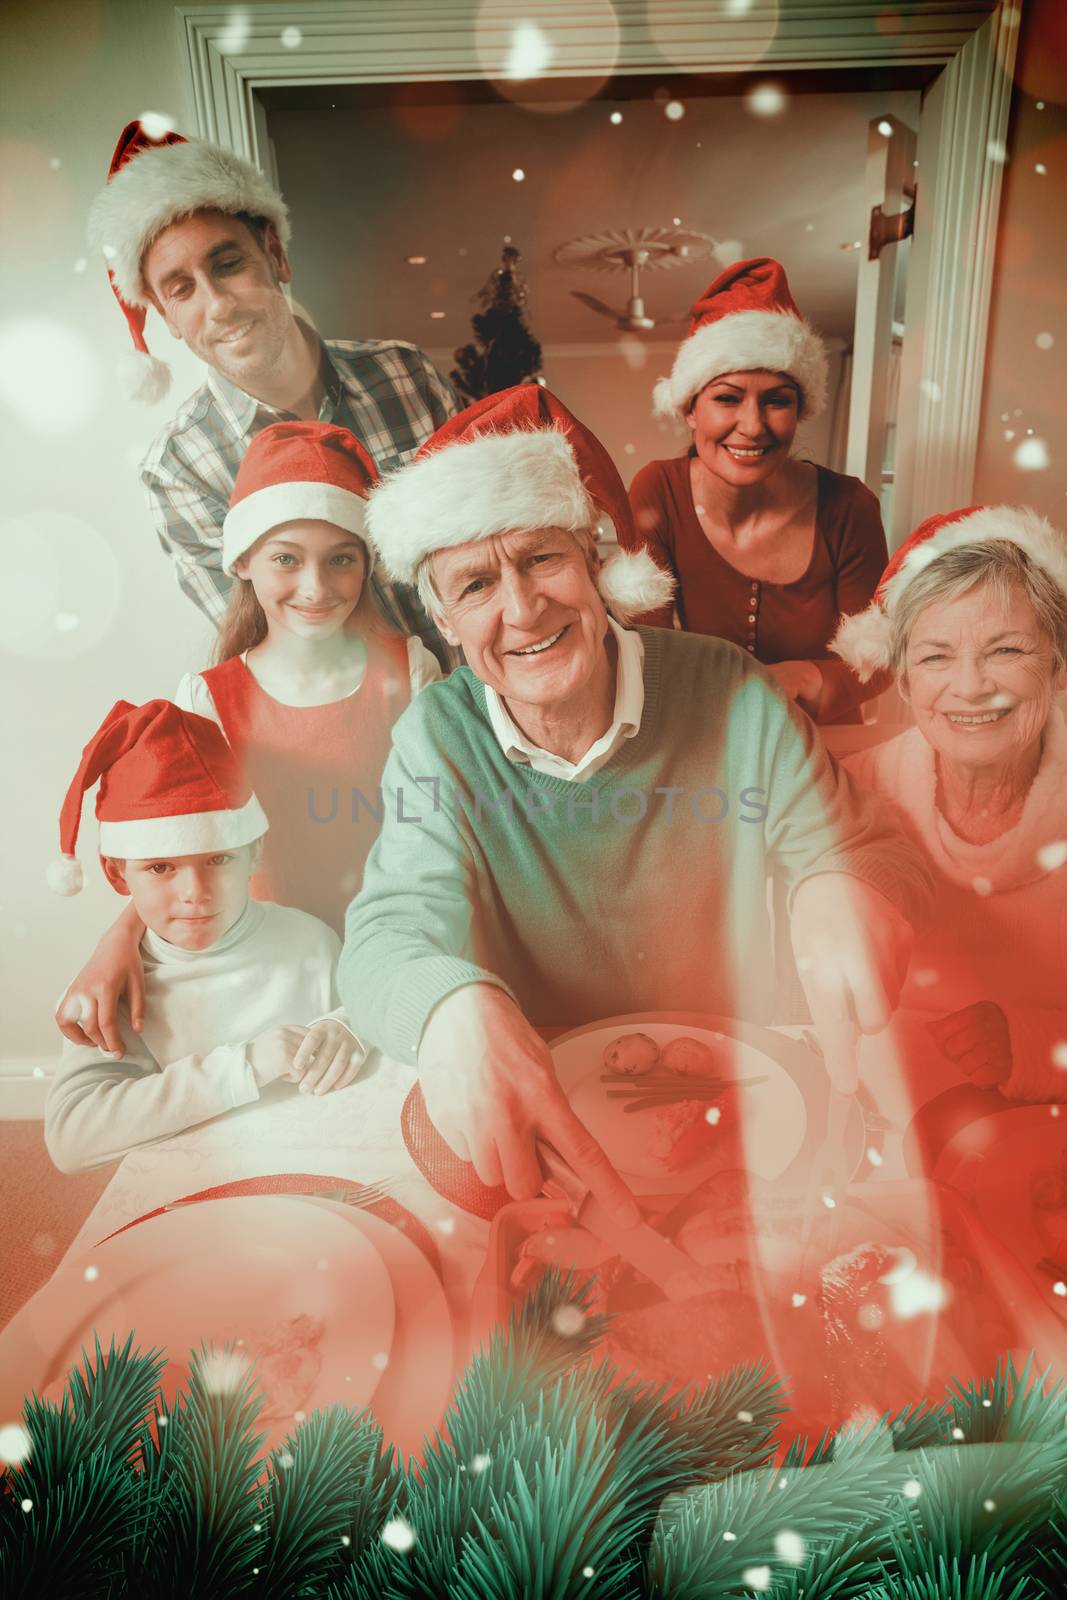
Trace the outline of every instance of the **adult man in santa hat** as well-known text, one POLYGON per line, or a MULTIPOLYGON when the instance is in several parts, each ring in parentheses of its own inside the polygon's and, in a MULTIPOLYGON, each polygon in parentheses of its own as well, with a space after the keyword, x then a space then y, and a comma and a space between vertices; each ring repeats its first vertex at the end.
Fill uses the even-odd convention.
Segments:
POLYGON ((791 707, 764 669, 731 644, 714 638, 626 624, 668 598, 671 581, 645 552, 598 554, 628 529, 629 506, 618 474, 600 443, 544 389, 515 388, 480 402, 449 422, 369 498, 367 532, 394 578, 417 582, 447 641, 463 650, 467 665, 424 691, 398 721, 384 779, 385 823, 348 916, 338 987, 356 1027, 394 1057, 416 1062, 430 1119, 457 1153, 470 1156, 482 1181, 528 1197, 542 1186, 535 1141, 551 1142, 609 1206, 634 1221, 633 1200, 563 1096, 536 1025, 571 1026, 623 1013, 686 1011, 771 1021, 775 979, 765 886, 772 871, 786 879, 797 964, 835 1083, 855 1089, 855 1031, 884 1027, 897 1001, 915 921, 930 903, 930 880, 919 853, 828 759, 806 717, 791 707))
MULTIPOLYGON (((252 435, 281 420, 321 420, 348 427, 384 471, 402 464, 455 409, 453 393, 418 348, 399 341, 324 342, 292 309, 283 291, 292 274, 286 251, 291 231, 285 200, 251 164, 217 146, 171 133, 156 141, 135 121, 124 129, 112 159, 108 183, 91 207, 89 239, 108 261, 110 280, 134 341, 127 386, 138 399, 158 400, 169 387, 169 369, 146 348, 145 325, 148 307, 157 309, 171 332, 208 366, 207 380, 180 408, 152 445, 140 470, 160 542, 175 563, 180 588, 217 624, 225 612, 231 579, 221 566, 222 527, 238 467, 252 435)), ((413 592, 371 578, 386 614, 405 632, 419 635, 447 665, 447 652, 413 592)))

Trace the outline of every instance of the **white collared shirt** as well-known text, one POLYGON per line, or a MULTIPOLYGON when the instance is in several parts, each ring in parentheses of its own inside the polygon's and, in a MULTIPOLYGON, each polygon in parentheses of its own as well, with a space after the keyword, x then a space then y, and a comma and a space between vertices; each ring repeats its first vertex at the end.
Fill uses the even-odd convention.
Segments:
POLYGON ((501 697, 489 685, 485 686, 486 703, 492 729, 507 759, 516 763, 528 763, 535 771, 564 780, 580 782, 589 778, 612 758, 624 740, 635 736, 640 728, 644 702, 643 664, 644 658, 643 642, 637 631, 622 628, 610 616, 607 621, 617 643, 616 695, 613 720, 608 730, 593 743, 579 761, 573 763, 530 742, 512 720, 501 697))

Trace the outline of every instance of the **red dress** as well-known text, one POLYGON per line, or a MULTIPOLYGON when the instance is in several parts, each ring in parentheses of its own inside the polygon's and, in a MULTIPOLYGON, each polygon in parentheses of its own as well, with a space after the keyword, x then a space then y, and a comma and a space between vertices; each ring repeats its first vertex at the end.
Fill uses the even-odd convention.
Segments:
MULTIPOLYGON (((695 512, 690 481, 690 456, 650 463, 636 475, 630 489, 638 545, 646 547, 658 564, 675 575, 677 610, 682 629, 729 639, 768 665, 789 660, 816 660, 824 678, 819 723, 860 721, 859 705, 888 687, 889 675, 879 674, 863 685, 841 659, 829 655, 827 647, 842 616, 866 609, 888 560, 878 501, 860 480, 818 466, 814 547, 806 571, 794 581, 780 585, 749 577, 730 564, 707 539, 695 512)), ((670 627, 670 607, 639 620, 655 625, 670 627)))
POLYGON ((368 640, 369 657, 363 681, 355 692, 330 704, 302 708, 283 704, 264 692, 240 656, 202 672, 230 747, 242 758, 247 776, 269 820, 262 859, 251 885, 253 897, 298 907, 343 932, 345 910, 362 883, 364 863, 381 825, 380 785, 391 742, 392 725, 411 700, 407 639, 368 640))

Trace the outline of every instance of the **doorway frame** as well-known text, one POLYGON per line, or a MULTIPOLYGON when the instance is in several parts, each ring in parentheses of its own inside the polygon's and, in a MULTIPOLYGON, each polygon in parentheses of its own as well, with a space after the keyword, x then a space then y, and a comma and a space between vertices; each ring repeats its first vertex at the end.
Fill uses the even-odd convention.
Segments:
POLYGON ((486 62, 504 61, 515 24, 535 17, 552 41, 553 56, 538 78, 601 78, 607 61, 614 77, 759 72, 777 80, 798 72, 875 68, 891 74, 918 66, 942 69, 923 95, 918 144, 919 223, 911 250, 900 388, 913 399, 898 418, 890 549, 924 516, 970 503, 973 496, 999 207, 1022 0, 898 0, 892 9, 879 0, 755 0, 743 14, 709 16, 707 0, 469 0, 306 0, 303 5, 260 3, 236 13, 232 5, 187 3, 176 6, 185 80, 197 132, 272 172, 266 112, 257 90, 287 86, 490 80, 486 62), (299 26, 299 46, 283 43, 283 29, 299 26))

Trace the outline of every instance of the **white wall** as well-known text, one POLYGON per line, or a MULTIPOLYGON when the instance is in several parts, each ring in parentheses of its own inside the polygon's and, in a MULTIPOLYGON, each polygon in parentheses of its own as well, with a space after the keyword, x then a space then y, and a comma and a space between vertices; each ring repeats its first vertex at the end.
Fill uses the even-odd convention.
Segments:
POLYGON ((2 1006, 5 1062, 54 1054, 58 1037, 51 1019, 55 997, 120 905, 94 863, 95 826, 90 807, 82 850, 88 888, 77 900, 56 899, 43 883, 46 863, 58 853, 57 813, 83 745, 117 698, 137 701, 172 692, 181 671, 204 664, 212 630, 179 591, 149 521, 136 471, 138 458, 178 401, 200 381, 200 367, 155 322, 148 341, 175 365, 171 400, 151 409, 137 406, 120 397, 113 367, 128 345, 125 326, 100 267, 83 263, 85 215, 124 122, 147 109, 167 113, 188 129, 174 7, 165 0, 8 0, 0 11, 0 57, 4 72, 0 257, 4 284, 0 331, 0 447, 3 453, 3 580, 0 584, 0 664, 4 685, 4 749, 9 755, 1 824, 6 845, 0 915, 5 932, 2 1006))

